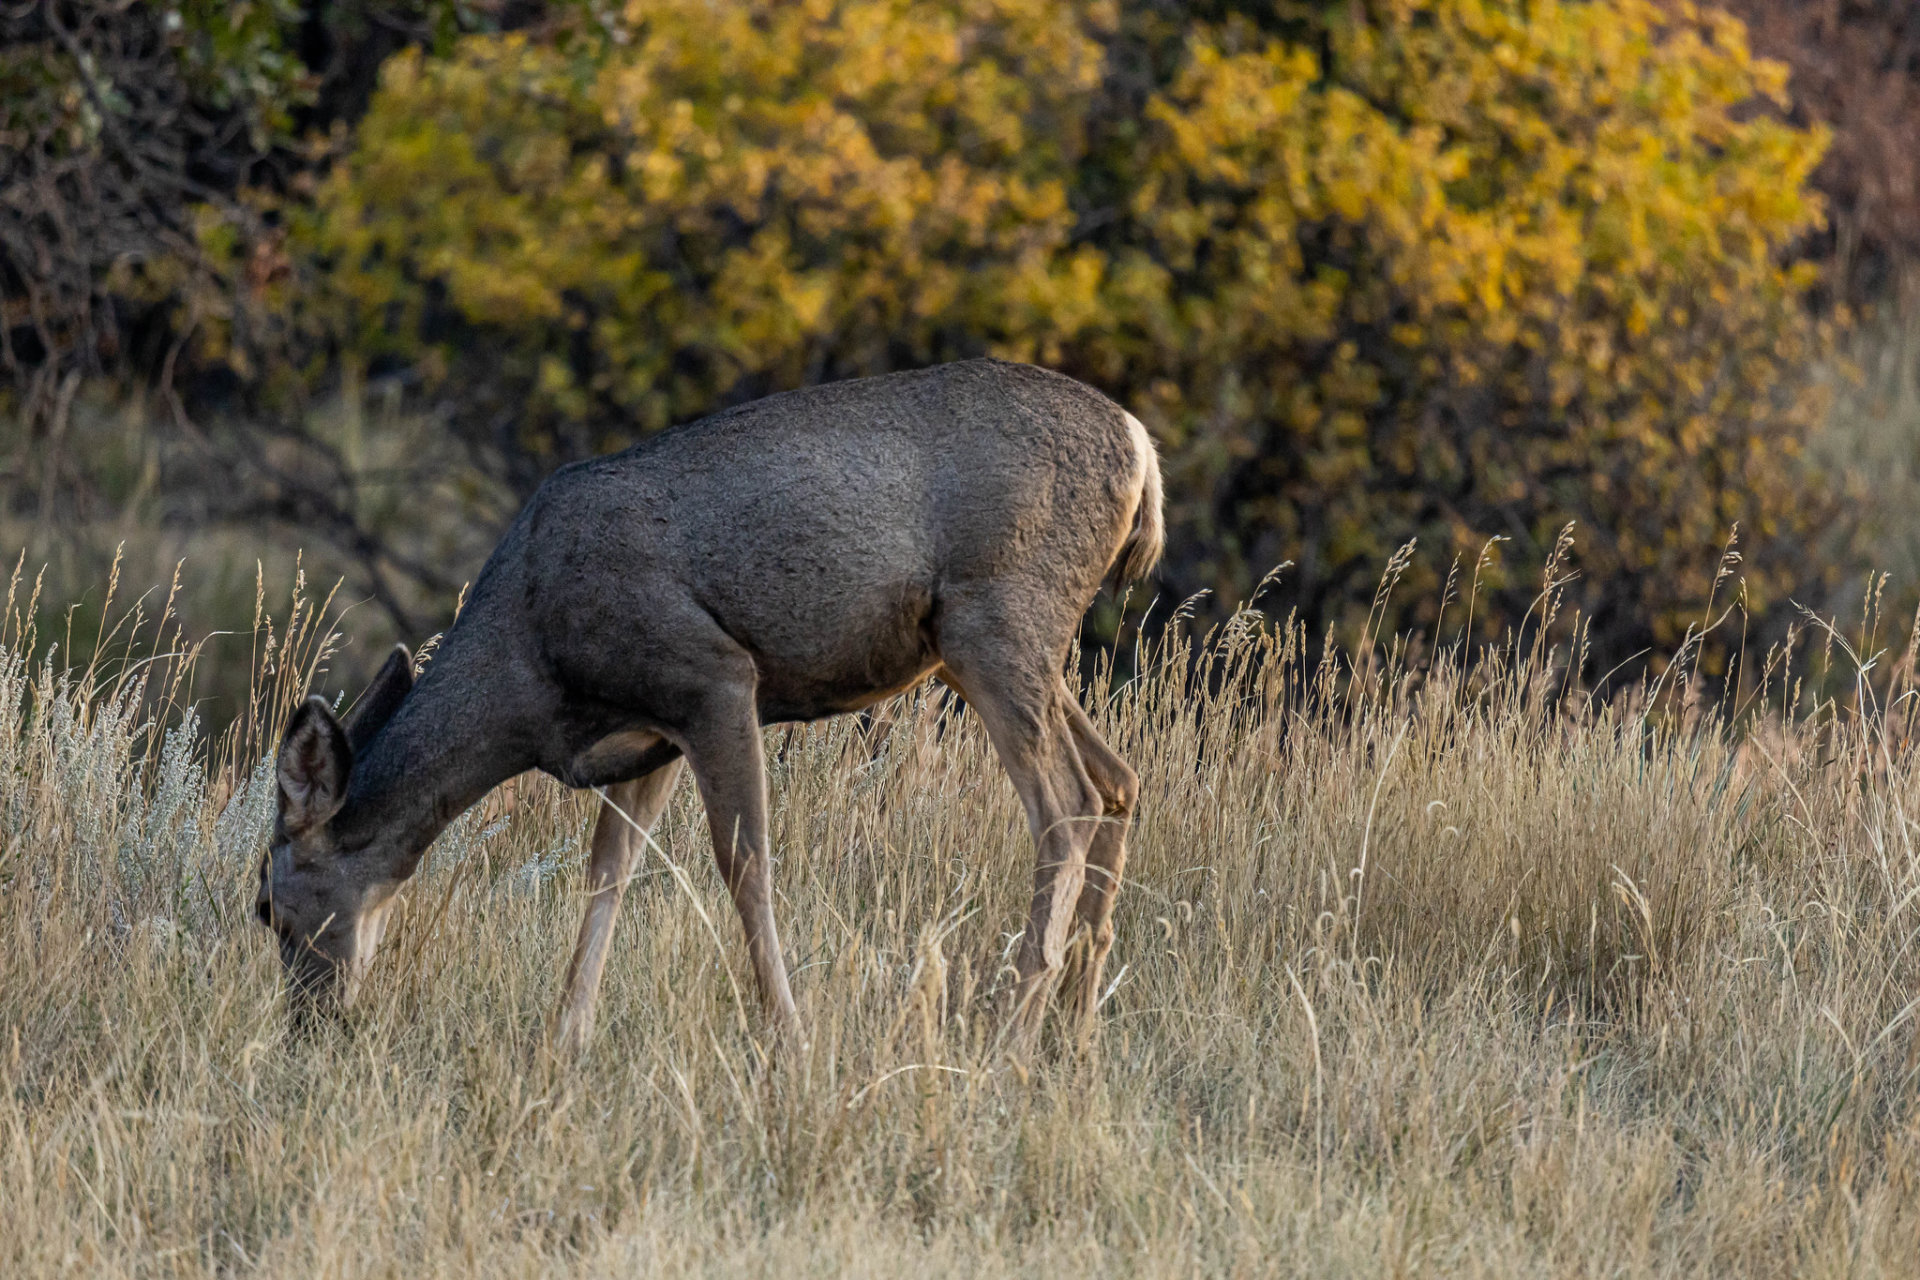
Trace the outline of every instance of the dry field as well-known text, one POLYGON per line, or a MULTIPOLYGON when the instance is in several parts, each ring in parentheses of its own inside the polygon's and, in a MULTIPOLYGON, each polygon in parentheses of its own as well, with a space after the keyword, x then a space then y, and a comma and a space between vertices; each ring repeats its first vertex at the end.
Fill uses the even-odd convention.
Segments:
POLYGON ((577 917, 587 803, 543 784, 462 819, 434 850, 348 1027, 290 1040, 269 939, 251 920, 252 881, 272 803, 266 729, 321 656, 311 608, 259 644, 257 716, 210 744, 179 728, 186 660, 45 662, 15 624, 0 650, 0 1274, 342 1276, 1188 1274, 1263 1275, 1912 1275, 1920 1254, 1920 870, 1908 808, 1920 809, 1920 762, 1906 746, 1911 656, 1811 630, 1736 702, 1689 678, 1601 701, 1567 682, 1564 653, 1533 646, 1414 662, 1367 644, 1322 659, 1319 641, 1245 616, 1206 644, 1209 679, 1190 683, 1183 645, 1143 655, 1141 680, 1087 688, 1088 705, 1145 781, 1108 1000, 1084 1044, 1060 1027, 1028 1062, 994 1051, 994 1002, 1025 900, 1032 852, 1014 796, 971 717, 921 694, 881 719, 770 733, 780 911, 810 1046, 773 1060, 742 993, 743 953, 684 781, 621 921, 592 1052, 560 1063, 540 1043, 577 917))

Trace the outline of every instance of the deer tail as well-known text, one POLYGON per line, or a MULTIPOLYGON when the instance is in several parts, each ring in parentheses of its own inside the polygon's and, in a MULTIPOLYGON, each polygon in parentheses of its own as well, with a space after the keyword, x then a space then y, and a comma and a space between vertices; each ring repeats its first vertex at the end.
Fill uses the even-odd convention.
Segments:
POLYGON ((1163 489, 1156 448, 1151 437, 1141 422, 1130 413, 1125 413, 1137 458, 1138 498, 1132 531, 1118 553, 1115 564, 1117 581, 1122 585, 1142 580, 1156 565, 1164 551, 1163 489))

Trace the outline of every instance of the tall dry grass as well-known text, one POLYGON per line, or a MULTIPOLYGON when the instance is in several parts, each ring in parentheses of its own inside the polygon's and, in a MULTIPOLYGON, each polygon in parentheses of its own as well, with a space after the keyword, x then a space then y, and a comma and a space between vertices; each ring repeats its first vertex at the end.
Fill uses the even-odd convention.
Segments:
POLYGON ((1139 679, 1086 689, 1098 720, 1145 780, 1109 993, 1093 1040, 1013 1063, 991 1050, 994 1003, 1027 894, 1032 852, 1016 801, 973 718, 923 692, 887 717, 769 733, 779 905, 810 1047, 774 1062, 741 995, 748 973, 689 786, 674 799, 620 927, 594 1048, 581 1062, 554 1062, 539 1046, 578 912, 587 803, 548 785, 523 786, 511 812, 477 811, 455 823, 414 885, 349 1028, 289 1040, 273 951, 247 909, 272 800, 263 729, 324 662, 324 614, 309 606, 273 634, 254 720, 212 745, 187 731, 131 650, 70 675, 12 630, 0 655, 0 1274, 553 1275, 1108 1273, 1578 1275, 1910 1274, 1919 1253, 1920 869, 1912 844, 1920 768, 1907 744, 1912 658, 1871 654, 1858 634, 1811 630, 1720 699, 1678 660, 1659 686, 1600 700, 1567 673, 1567 640, 1420 660, 1378 640, 1327 652, 1296 629, 1244 615, 1209 639, 1142 651, 1139 679), (1803 681, 1853 655, 1856 680, 1803 681))

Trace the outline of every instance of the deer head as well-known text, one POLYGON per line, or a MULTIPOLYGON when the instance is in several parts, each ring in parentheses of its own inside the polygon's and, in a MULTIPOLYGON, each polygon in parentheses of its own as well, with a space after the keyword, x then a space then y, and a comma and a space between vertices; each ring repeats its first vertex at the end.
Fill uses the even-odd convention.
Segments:
POLYGON ((323 699, 311 696, 290 716, 277 757, 278 806, 269 849, 262 866, 255 913, 276 934, 297 1017, 319 1009, 342 1009, 350 1003, 378 945, 389 906, 404 876, 397 850, 385 847, 399 835, 351 822, 347 808, 356 755, 364 752, 413 687, 413 659, 402 645, 394 650, 343 726, 323 699))

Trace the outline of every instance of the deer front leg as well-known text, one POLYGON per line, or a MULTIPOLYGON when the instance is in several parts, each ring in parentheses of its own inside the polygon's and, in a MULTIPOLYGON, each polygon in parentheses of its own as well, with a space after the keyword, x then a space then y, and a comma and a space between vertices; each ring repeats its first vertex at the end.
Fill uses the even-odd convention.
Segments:
POLYGON ((608 788, 594 828, 588 872, 588 904, 569 969, 563 998, 556 1014, 553 1036, 555 1044, 566 1052, 581 1052, 591 1038, 595 1006, 610 942, 621 901, 644 836, 668 803, 681 766, 677 759, 639 779, 608 788))
POLYGON ((725 692, 710 699, 701 724, 686 732, 683 747, 701 791, 715 850, 716 865, 741 917, 763 1007, 782 1032, 797 1037, 799 1026, 774 919, 768 832, 766 779, 757 709, 750 686, 725 692))

